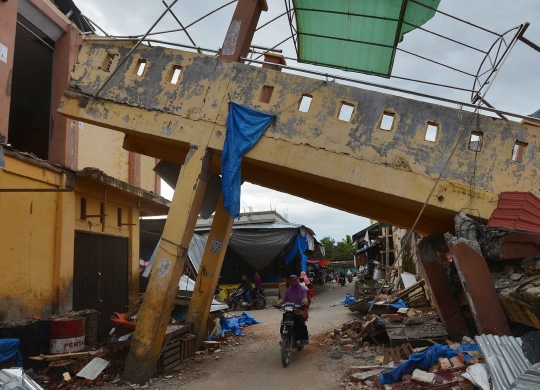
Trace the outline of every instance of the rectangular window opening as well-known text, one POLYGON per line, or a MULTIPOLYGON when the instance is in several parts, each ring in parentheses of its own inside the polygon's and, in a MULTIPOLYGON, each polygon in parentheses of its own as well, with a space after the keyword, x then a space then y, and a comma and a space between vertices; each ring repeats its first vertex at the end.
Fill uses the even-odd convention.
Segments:
POLYGON ((519 163, 523 162, 523 158, 525 151, 525 150, 528 145, 527 143, 519 141, 516 141, 513 150, 512 157, 512 161, 519 163))
POLYGON ((135 69, 135 74, 140 77, 144 74, 146 68, 147 62, 147 60, 143 59, 139 59, 137 63, 137 65, 135 69))
POLYGON ((472 151, 478 152, 480 151, 482 147, 483 137, 483 133, 479 132, 475 132, 473 131, 470 136, 468 149, 472 151))
POLYGON ((107 53, 107 54, 101 67, 104 70, 110 72, 116 56, 116 54, 111 53, 107 53))
POLYGON ((338 117, 338 119, 346 122, 350 122, 354 111, 354 105, 345 102, 341 102, 341 105, 338 117))
POLYGON ((308 112, 310 108, 311 103, 313 98, 309 95, 302 95, 302 97, 300 101, 299 110, 301 112, 308 112))
POLYGON ((118 208, 117 221, 118 227, 122 227, 122 208, 120 207, 118 208))
POLYGON ((263 103, 269 103, 271 99, 273 93, 274 87, 272 86, 264 85, 261 93, 260 100, 263 103))
POLYGON ((81 198, 80 216, 81 221, 82 220, 85 220, 86 218, 87 213, 86 198, 81 198))
POLYGON ((391 131, 395 120, 394 113, 386 112, 384 112, 383 115, 381 122, 380 129, 383 130, 387 131, 391 131))
POLYGON ((179 79, 182 70, 180 66, 173 66, 171 74, 171 78, 170 83, 174 85, 178 84, 179 79))
POLYGON ((432 142, 436 142, 438 136, 439 128, 439 124, 434 122, 428 122, 426 129, 425 138, 426 141, 432 142))

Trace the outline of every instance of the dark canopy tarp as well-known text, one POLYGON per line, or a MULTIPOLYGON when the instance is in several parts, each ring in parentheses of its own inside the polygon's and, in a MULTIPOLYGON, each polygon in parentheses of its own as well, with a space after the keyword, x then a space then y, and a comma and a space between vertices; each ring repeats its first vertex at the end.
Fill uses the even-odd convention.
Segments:
POLYGON ((262 269, 273 261, 277 257, 285 252, 290 246, 291 242, 295 237, 297 233, 297 229, 252 229, 240 230, 234 231, 229 241, 229 247, 239 254, 242 258, 256 270, 262 269))

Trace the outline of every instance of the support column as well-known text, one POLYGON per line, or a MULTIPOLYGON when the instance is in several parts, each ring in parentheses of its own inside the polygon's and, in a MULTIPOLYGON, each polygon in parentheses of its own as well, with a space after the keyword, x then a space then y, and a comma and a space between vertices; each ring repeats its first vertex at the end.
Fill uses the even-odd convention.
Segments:
POLYGON ((141 187, 141 155, 137 153, 129 151, 128 172, 128 181, 130 185, 137 187, 141 187))
MULTIPOLYGON (((55 303, 53 311, 57 314, 67 312, 73 310, 73 286, 74 254, 75 213, 75 192, 59 192, 57 195, 57 202, 56 217, 54 271, 53 281, 55 292, 55 303)), ((60 188, 66 188, 66 174, 63 174, 60 188)))
POLYGON ((235 62, 239 62, 241 57, 247 57, 260 16, 262 11, 268 11, 266 0, 239 0, 225 38, 220 55, 220 59, 235 62))
POLYGON ((214 294, 218 281, 229 240, 233 224, 233 220, 228 213, 223 207, 223 195, 220 195, 205 249, 196 282, 195 287, 188 310, 187 321, 192 323, 194 328, 194 332, 197 336, 196 343, 197 350, 202 344, 214 294))
POLYGON ((82 41, 82 37, 79 32, 75 27, 69 26, 69 30, 56 42, 53 69, 53 78, 51 112, 51 132, 49 148, 49 161, 68 167, 72 169, 77 169, 77 155, 79 126, 79 122, 69 119, 65 117, 57 111, 62 97, 69 84, 71 72, 76 63, 82 41))
POLYGON ((189 246, 202 202, 209 176, 212 153, 209 149, 192 145, 179 174, 177 185, 162 236, 160 245, 141 309, 138 314, 138 319, 131 346, 124 371, 123 379, 133 383, 142 384, 149 380, 155 373, 157 361, 159 357, 180 279, 183 273, 189 246))
POLYGON ((13 65, 13 61, 15 49, 15 41, 17 21, 18 0, 7 1, 0 1, 0 44, 7 49, 0 50, 0 140, 0 144, 7 143, 9 119, 13 65))
POLYGON ((129 208, 128 221, 127 220, 129 231, 129 251, 130 261, 128 265, 129 295, 129 304, 133 303, 139 299, 139 278, 140 256, 140 226, 139 222, 140 210, 134 207, 133 208, 129 208))

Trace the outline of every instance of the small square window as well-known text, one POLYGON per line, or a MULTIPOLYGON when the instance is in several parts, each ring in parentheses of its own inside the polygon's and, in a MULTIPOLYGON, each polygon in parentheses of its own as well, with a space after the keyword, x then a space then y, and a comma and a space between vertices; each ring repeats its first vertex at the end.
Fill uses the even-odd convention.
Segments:
POLYGON ((310 108, 311 103, 313 98, 309 95, 303 95, 300 101, 299 107, 299 111, 302 112, 308 112, 310 108))
POLYGON ((482 147, 483 137, 483 133, 479 132, 472 132, 470 135, 468 149, 472 151, 478 152, 480 151, 482 147))
POLYGON ((384 112, 383 115, 380 126, 380 130, 391 131, 394 123, 395 118, 393 113, 388 112, 384 112))
POLYGON ((425 138, 426 141, 432 142, 436 142, 438 136, 439 128, 439 124, 434 122, 428 122, 426 129, 425 138))
POLYGON ((110 72, 116 56, 116 54, 111 53, 107 53, 107 54, 101 67, 104 70, 110 72))
POLYGON ((143 59, 139 59, 137 63, 137 65, 135 69, 135 74, 140 77, 142 77, 146 69, 147 64, 147 60, 143 59))
POLYGON ((261 102, 265 103, 269 103, 271 99, 273 93, 274 87, 272 86, 264 85, 261 93, 260 100, 261 102))
POLYGON ((182 70, 180 66, 175 66, 177 65, 173 66, 171 73, 171 76, 170 83, 174 85, 178 84, 179 79, 182 70))
POLYGON ((343 102, 342 101, 338 117, 338 119, 346 122, 350 122, 354 111, 355 106, 349 103, 343 102))
POLYGON ((523 162, 523 158, 525 151, 525 150, 528 145, 527 143, 519 141, 516 141, 514 145, 512 156, 512 161, 519 163, 523 162))

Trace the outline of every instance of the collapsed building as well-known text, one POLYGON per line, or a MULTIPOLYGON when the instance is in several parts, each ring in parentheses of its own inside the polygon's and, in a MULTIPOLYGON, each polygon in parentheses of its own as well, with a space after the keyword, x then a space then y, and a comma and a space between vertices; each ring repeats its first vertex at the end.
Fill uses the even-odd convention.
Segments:
MULTIPOLYGON (((265 62, 246 59, 260 15, 268 6, 265 1, 240 0, 220 51, 196 48, 196 52, 142 44, 146 35, 135 44, 132 39, 86 35, 78 56, 74 55, 67 67, 73 69, 70 81, 58 89, 63 95, 58 110, 66 137, 79 122, 124 133, 123 147, 131 153, 178 164, 175 195, 162 234, 144 301, 141 305, 124 376, 133 383, 143 383, 153 375, 164 342, 175 295, 186 266, 188 251, 200 210, 215 212, 200 265, 207 271, 198 273, 187 317, 193 323, 198 345, 202 340, 214 292, 231 235, 234 220, 230 202, 244 180, 397 226, 411 228, 427 237, 417 247, 432 298, 451 337, 468 333, 473 324, 479 332, 508 334, 510 330, 493 290, 480 290, 462 278, 476 275, 473 266, 490 278, 483 254, 466 243, 454 227, 454 217, 465 205, 478 211, 476 221, 488 221, 502 193, 513 188, 538 194, 535 182, 540 165, 535 146, 539 130, 536 118, 513 115, 525 119, 521 124, 506 120, 504 113, 486 105, 481 109, 499 114, 499 119, 477 113, 482 102, 464 105, 475 110, 471 112, 328 81, 328 75, 312 72, 318 79, 287 72, 286 59, 266 53, 265 62), (251 134, 244 152, 232 157, 227 136, 246 127, 241 115, 257 117, 258 134, 251 134), (238 164, 234 166, 236 192, 229 187, 212 184, 232 161, 238 164), (442 260, 439 253, 452 253, 459 280, 451 285, 447 272, 449 260, 442 260), (471 314, 466 317, 449 286, 461 286, 471 314), (474 177, 474 197, 469 176, 471 167, 483 174, 474 177), (475 304, 478 297, 490 300, 486 306, 475 304), (455 230, 456 239, 438 234, 455 230), (309 100, 308 109, 299 110, 302 100, 309 100), (488 313, 491 303, 496 309, 488 313), (464 257, 474 261, 459 261, 464 257)), ((384 49, 390 52, 383 74, 389 77, 397 43, 405 32, 396 30, 395 42, 384 49)), ((14 27, 17 13, 11 1, 0 5, 12 14, 14 27)), ((421 9, 422 21, 429 20, 435 12, 421 9)), ((318 63, 348 70, 347 64, 318 63)), ((345 37, 321 37, 360 44, 345 37)), ((521 25, 515 37, 522 38, 525 26, 521 25)), ((317 63, 316 53, 308 52, 314 57, 303 61, 317 63)), ((351 19, 344 11, 332 14, 351 19)), ((347 52, 356 52, 357 46, 347 46, 347 52)), ((519 291, 507 291, 514 300, 519 291)), ((333 44, 331 50, 345 49, 333 44)))

